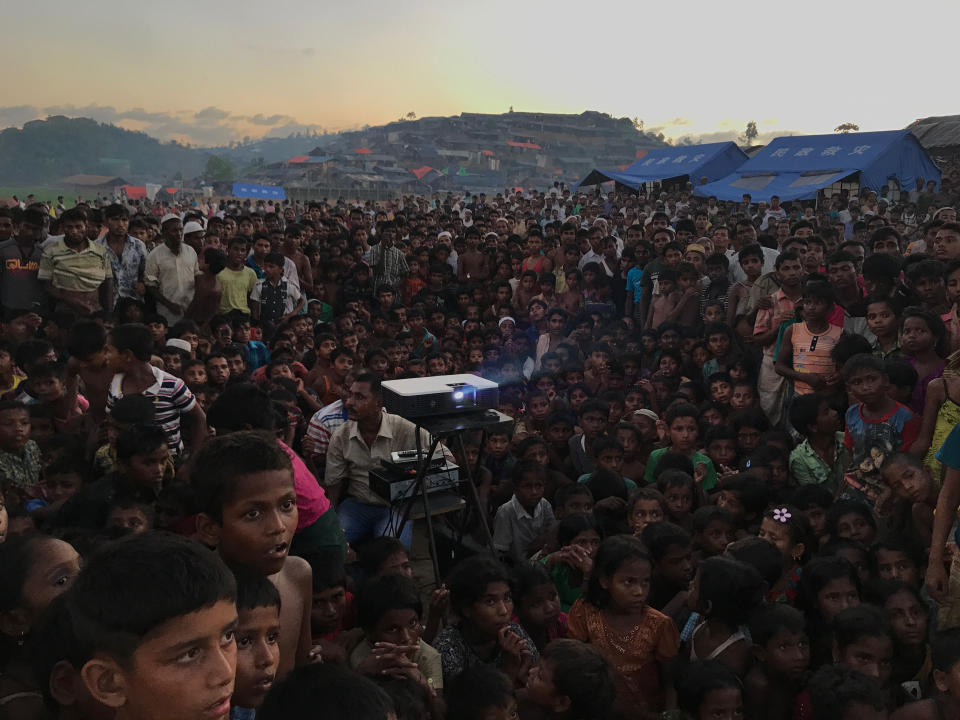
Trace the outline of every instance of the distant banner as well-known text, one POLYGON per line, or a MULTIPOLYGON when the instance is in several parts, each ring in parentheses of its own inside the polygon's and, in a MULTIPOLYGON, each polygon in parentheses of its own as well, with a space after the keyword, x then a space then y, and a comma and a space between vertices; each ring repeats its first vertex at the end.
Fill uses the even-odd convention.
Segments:
POLYGON ((283 188, 278 186, 268 186, 239 183, 233 183, 232 196, 240 198, 258 198, 280 200, 285 200, 286 196, 283 188))

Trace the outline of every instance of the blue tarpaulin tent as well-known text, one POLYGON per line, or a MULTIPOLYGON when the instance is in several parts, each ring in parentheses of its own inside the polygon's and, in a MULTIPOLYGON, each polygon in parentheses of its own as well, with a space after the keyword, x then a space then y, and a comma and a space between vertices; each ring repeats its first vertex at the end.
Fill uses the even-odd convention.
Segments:
POLYGON ((858 172, 860 187, 879 191, 891 179, 895 179, 902 190, 913 189, 917 177, 935 181, 939 187, 940 171, 912 133, 908 130, 877 132, 785 137, 777 138, 729 175, 712 183, 694 187, 694 194, 701 197, 714 196, 723 201, 739 201, 744 194, 750 194, 754 200, 766 200, 775 195, 784 201, 816 198, 818 191, 858 172))
POLYGON ((748 159, 745 154, 733 141, 698 145, 661 148, 648 151, 623 171, 594 170, 577 183, 577 187, 584 185, 596 185, 604 182, 615 181, 635 189, 645 182, 658 181, 687 176, 693 185, 699 185, 704 177, 708 183, 731 173, 748 159))
POLYGON ((255 198, 281 200, 285 200, 286 196, 283 188, 278 186, 271 186, 257 185, 245 183, 233 183, 232 196, 239 198, 255 198))

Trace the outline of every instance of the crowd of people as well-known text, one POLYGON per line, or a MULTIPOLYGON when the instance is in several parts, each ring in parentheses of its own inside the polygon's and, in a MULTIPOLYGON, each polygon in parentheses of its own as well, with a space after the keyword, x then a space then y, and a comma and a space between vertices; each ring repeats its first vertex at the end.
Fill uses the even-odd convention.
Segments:
POLYGON ((732 204, 694 197, 684 186, 628 190, 408 196, 382 203, 194 200, 172 205, 122 198, 46 203, 32 197, 0 212, 0 719, 351 720, 613 720, 620 718, 823 720, 960 718, 960 559, 955 538, 960 497, 960 250, 957 198, 921 179, 911 192, 840 192, 807 204, 749 197, 732 204), (393 453, 429 443, 409 420, 384 411, 382 381, 463 373, 495 380, 506 423, 440 450, 475 484, 480 506, 435 518, 443 578, 427 586, 411 566, 414 525, 370 483, 369 471, 393 453))

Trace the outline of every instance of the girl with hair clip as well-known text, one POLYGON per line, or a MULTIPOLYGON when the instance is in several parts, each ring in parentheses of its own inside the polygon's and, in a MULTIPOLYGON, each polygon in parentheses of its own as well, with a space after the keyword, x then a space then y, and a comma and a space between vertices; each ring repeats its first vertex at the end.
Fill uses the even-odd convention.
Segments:
POLYGON ((804 514, 793 506, 783 505, 770 508, 764 513, 758 533, 758 537, 776 546, 783 556, 783 571, 780 578, 768 592, 766 597, 767 601, 791 604, 796 602, 799 591, 803 564, 806 559, 811 543, 810 538, 811 534, 809 522, 804 514))

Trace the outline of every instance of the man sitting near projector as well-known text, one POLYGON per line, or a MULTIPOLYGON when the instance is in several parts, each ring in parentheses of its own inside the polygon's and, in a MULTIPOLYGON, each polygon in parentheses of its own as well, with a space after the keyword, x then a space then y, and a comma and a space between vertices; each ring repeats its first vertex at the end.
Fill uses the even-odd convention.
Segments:
MULTIPOLYGON (((380 378, 372 373, 364 373, 355 378, 344 401, 348 419, 331 436, 326 458, 326 471, 322 482, 328 498, 334 503, 348 542, 354 545, 372 537, 394 534, 402 521, 402 513, 394 512, 386 500, 371 491, 368 474, 370 469, 379 465, 382 459, 390 459, 392 452, 417 449, 415 424, 400 416, 383 412, 380 378)), ((409 548, 412 540, 412 521, 408 521, 399 539, 409 548)), ((425 451, 430 448, 430 436, 421 430, 421 448, 425 451)), ((452 455, 441 445, 445 455, 452 461, 452 455)))

